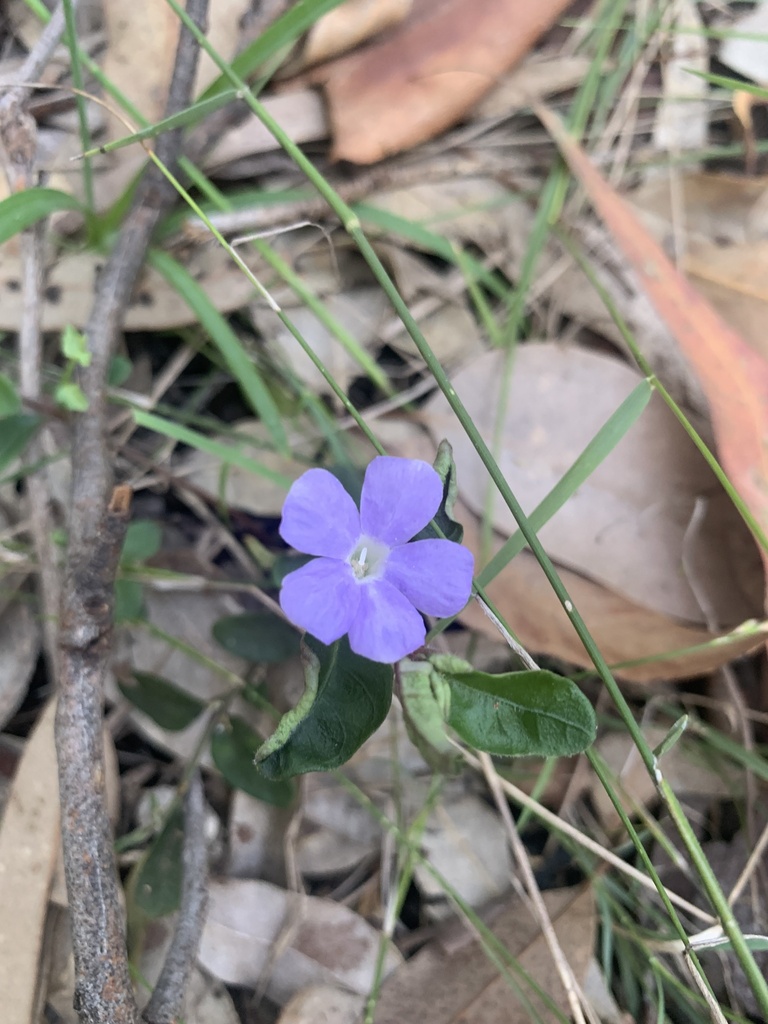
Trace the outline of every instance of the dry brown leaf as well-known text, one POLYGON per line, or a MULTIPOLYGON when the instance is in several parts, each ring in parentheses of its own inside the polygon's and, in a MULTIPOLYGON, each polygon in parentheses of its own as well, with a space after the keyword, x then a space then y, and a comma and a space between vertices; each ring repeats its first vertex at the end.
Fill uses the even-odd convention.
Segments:
POLYGON ((400 23, 410 12, 413 0, 346 0, 346 2, 321 17, 309 31, 302 55, 302 66, 307 67, 328 60, 353 48, 383 31, 400 23))
MULTIPOLYGON (((83 328, 90 312, 97 274, 104 258, 95 252, 61 254, 51 268, 47 278, 42 305, 42 326, 45 331, 60 331, 68 324, 83 328)), ((253 297, 253 285, 218 245, 196 244, 189 249, 183 263, 221 313, 245 306, 253 297)), ((153 268, 145 268, 126 312, 124 324, 127 331, 158 330, 197 323, 197 317, 183 300, 153 268)), ((16 330, 20 321, 22 304, 21 265, 17 247, 13 241, 0 248, 0 288, 3 298, 0 308, 0 330, 16 330)), ((244 251, 245 261, 258 276, 263 268, 244 251)), ((265 277, 264 282, 268 287, 269 279, 265 277)))
POLYGON ((492 88, 498 77, 512 67, 568 5, 568 0, 546 0, 534 5, 522 0, 415 0, 412 12, 398 29, 376 42, 322 68, 317 78, 325 84, 334 136, 333 158, 367 164, 417 145, 453 125, 492 88))
POLYGON ((681 175, 674 184, 667 180, 653 179, 630 195, 632 205, 656 239, 679 254, 680 267, 729 324, 741 333, 753 348, 768 357, 765 323, 768 311, 768 181, 764 178, 750 179, 736 176, 688 173, 681 175))
MULTIPOLYGON (((655 395, 639 420, 589 478, 538 533, 546 549, 558 563, 617 592, 638 605, 692 624, 704 624, 705 617, 683 569, 683 546, 697 500, 707 500, 707 518, 695 539, 704 555, 697 559, 697 584, 704 587, 718 621, 725 629, 760 614, 763 581, 760 560, 748 530, 704 461, 660 398, 655 395)), ((455 374, 451 382, 490 447, 503 393, 505 411, 497 460, 513 492, 528 515, 549 492, 642 378, 621 360, 584 349, 552 343, 530 343, 520 347, 506 387, 503 352, 492 350, 455 374)), ((436 394, 422 413, 436 443, 444 436, 451 442, 458 471, 459 494, 478 516, 483 514, 488 493, 488 473, 442 394, 436 394)), ((491 522, 504 536, 516 531, 516 522, 506 505, 495 495, 491 522)))
POLYGON ((0 829, 0 989, 3 993, 3 1024, 30 1024, 37 996, 39 964, 51 882, 56 862, 60 839, 57 768, 54 741, 55 703, 50 701, 26 744, 13 784, 0 829))
MULTIPOLYGON (((260 881, 230 879, 211 882, 207 916, 201 939, 198 959, 208 972, 229 984, 255 988, 266 982, 266 994, 281 1005, 303 988, 315 983, 336 984, 362 995, 367 994, 373 981, 380 936, 364 919, 347 908, 331 901, 284 890, 260 881)), ((385 957, 385 974, 394 969, 402 959, 391 946, 385 957)))
MULTIPOLYGON (((690 648, 710 642, 713 636, 704 629, 683 625, 666 616, 641 607, 618 594, 566 568, 558 567, 559 574, 608 663, 614 665, 639 659, 649 659, 647 663, 619 669, 622 678, 640 683, 688 677, 705 673, 755 648, 760 641, 754 638, 733 639, 716 647, 659 660, 659 654, 690 648)), ((523 550, 486 589, 496 607, 527 649, 535 653, 549 653, 564 661, 588 668, 592 665, 567 616, 533 555, 523 550)), ((399 417, 392 417, 376 423, 377 434, 391 454, 432 461, 436 446, 415 421, 399 417)), ((464 543, 473 552, 478 566, 481 550, 479 520, 459 501, 455 513, 465 530, 464 543)), ((474 601, 459 616, 465 624, 494 639, 500 634, 474 601)), ((495 534, 491 555, 501 546, 502 538, 495 534)))
MULTIPOLYGON (((489 961, 479 942, 446 957, 434 943, 418 953, 384 983, 374 1019, 376 1024, 400 1024, 404 1021, 418 1021, 422 1024, 444 1024, 448 1021, 460 1021, 464 1024, 527 1024, 531 1019, 529 1010, 520 1003, 514 990, 489 961)), ((489 927, 515 960, 518 967, 532 975, 534 981, 566 1012, 567 1002, 547 945, 535 921, 519 900, 514 900, 489 927)), ((583 979, 592 956, 596 925, 593 894, 589 888, 556 890, 544 893, 544 900, 561 946, 578 982, 583 979)), ((543 1007, 532 991, 525 989, 541 1013, 536 1019, 549 1023, 558 1019, 543 1007)))

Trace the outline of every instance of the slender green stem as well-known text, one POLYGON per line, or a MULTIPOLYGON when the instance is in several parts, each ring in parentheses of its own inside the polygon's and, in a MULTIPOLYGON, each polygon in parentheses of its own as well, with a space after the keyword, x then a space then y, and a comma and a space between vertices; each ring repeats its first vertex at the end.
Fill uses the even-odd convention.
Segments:
MULTIPOLYGON (((86 100, 82 92, 84 88, 80 50, 77 44, 76 20, 71 0, 63 0, 66 30, 65 35, 70 54, 72 81, 76 91, 75 98, 81 142, 84 150, 90 147, 90 130, 88 120, 86 100)), ((92 218, 95 208, 92 161, 86 157, 83 161, 83 183, 88 220, 92 218)))

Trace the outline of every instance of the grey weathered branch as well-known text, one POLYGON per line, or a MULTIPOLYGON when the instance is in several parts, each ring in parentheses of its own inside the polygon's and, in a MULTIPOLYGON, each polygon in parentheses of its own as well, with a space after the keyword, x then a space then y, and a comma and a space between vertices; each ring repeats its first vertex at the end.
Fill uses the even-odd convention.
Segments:
MULTIPOLYGON (((89 403, 88 413, 76 416, 72 443, 72 494, 67 561, 61 603, 59 664, 60 686, 56 733, 62 818, 62 844, 72 921, 76 979, 75 1004, 83 1024, 137 1024, 139 1016, 130 977, 111 832, 105 804, 102 728, 104 675, 110 653, 114 580, 128 516, 130 489, 117 487, 110 498, 111 475, 107 436, 107 375, 125 311, 143 263, 154 228, 176 193, 154 164, 140 181, 132 207, 98 281, 86 334, 92 361, 79 380, 89 403)), ((166 112, 169 117, 188 106, 197 65, 198 49, 194 38, 182 27, 166 112)), ((156 148, 159 159, 173 168, 182 144, 179 131, 161 137, 156 148)), ((188 0, 187 11, 198 24, 205 22, 208 0, 188 0)))

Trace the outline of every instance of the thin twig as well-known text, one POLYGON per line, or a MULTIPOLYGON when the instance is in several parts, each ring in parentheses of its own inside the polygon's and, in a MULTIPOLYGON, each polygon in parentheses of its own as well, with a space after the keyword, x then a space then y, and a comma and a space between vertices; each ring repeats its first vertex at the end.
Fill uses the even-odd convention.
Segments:
POLYGON ((182 862, 183 866, 183 886, 180 911, 170 948, 152 996, 142 1015, 147 1024, 174 1024, 182 1013, 184 995, 201 934, 207 899, 207 847, 204 828, 205 808, 203 789, 199 774, 195 772, 190 781, 185 800, 185 820, 182 862))
MULTIPOLYGON (((62 817, 62 844, 72 921, 76 979, 75 1004, 83 1024, 137 1024, 139 1016, 129 973, 110 826, 105 805, 102 733, 103 679, 110 652, 114 579, 128 517, 130 488, 117 488, 109 501, 111 478, 107 440, 107 373, 127 305, 143 263, 152 232, 175 194, 154 165, 139 183, 134 202, 99 280, 86 333, 92 360, 80 378, 89 405, 87 413, 75 417, 72 450, 72 496, 67 563, 61 609, 60 692, 57 719, 57 746, 62 817)), ((181 30, 166 112, 169 117, 187 107, 197 65, 198 48, 188 29, 181 30)), ((173 165, 182 145, 179 131, 160 137, 156 154, 165 165, 173 165)), ((189 0, 188 13, 198 25, 205 20, 208 0, 189 0)))
MULTIPOLYGON (((37 185, 37 124, 24 108, 32 90, 29 84, 40 77, 58 45, 64 29, 64 13, 61 4, 15 75, 15 84, 0 97, 0 138, 10 191, 27 191, 37 185)), ((43 274, 42 242, 45 224, 40 222, 21 233, 22 284, 23 294, 22 316, 18 336, 20 371, 20 392, 23 399, 34 401, 40 399, 42 356, 41 320, 43 274)), ((44 472, 30 475, 26 484, 32 537, 40 571, 39 586, 43 616, 44 646, 50 681, 56 680, 57 619, 60 588, 53 543, 48 488, 44 472)), ((29 444, 29 455, 32 462, 42 461, 45 455, 45 440, 40 435, 29 444)))

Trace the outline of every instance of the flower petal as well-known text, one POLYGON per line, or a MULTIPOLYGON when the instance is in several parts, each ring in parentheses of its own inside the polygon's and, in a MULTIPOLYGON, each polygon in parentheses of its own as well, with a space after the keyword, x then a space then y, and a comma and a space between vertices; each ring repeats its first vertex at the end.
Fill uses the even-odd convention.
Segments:
POLYGON ((474 560, 471 551, 457 543, 442 539, 427 539, 396 547, 390 552, 382 578, 394 586, 419 610, 429 615, 442 616, 454 615, 464 607, 471 593, 474 560))
POLYGON ((360 600, 356 615, 349 630, 350 646, 354 652, 373 661, 385 663, 393 663, 413 652, 425 642, 425 627, 421 616, 399 590, 382 579, 359 586, 360 600))
POLYGON ((363 533, 390 545, 404 544, 425 527, 435 514, 442 500, 443 486, 438 473, 427 463, 420 460, 383 456, 372 459, 366 470, 361 499, 361 520, 363 533))
POLYGON ((288 618, 296 625, 307 631, 325 644, 333 643, 348 631, 358 611, 361 587, 355 579, 350 566, 345 562, 328 558, 318 558, 284 577, 280 597, 280 603, 288 618))
POLYGON ((358 511, 353 500, 335 476, 325 469, 310 469, 295 481, 288 492, 283 508, 283 516, 279 532, 283 539, 298 551, 308 554, 343 559, 348 556, 360 534, 360 521, 358 511))

